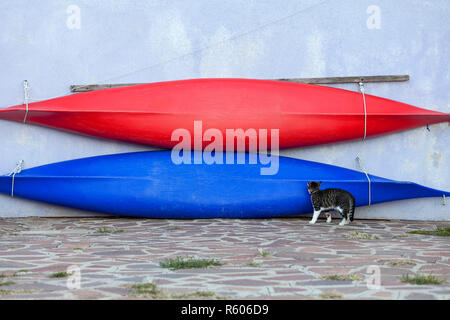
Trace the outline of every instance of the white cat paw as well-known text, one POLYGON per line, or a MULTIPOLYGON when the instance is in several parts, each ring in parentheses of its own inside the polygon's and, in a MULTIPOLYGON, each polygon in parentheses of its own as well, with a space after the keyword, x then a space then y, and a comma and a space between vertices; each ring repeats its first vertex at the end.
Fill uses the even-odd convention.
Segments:
POLYGON ((309 224, 315 224, 315 221, 309 221, 309 224))

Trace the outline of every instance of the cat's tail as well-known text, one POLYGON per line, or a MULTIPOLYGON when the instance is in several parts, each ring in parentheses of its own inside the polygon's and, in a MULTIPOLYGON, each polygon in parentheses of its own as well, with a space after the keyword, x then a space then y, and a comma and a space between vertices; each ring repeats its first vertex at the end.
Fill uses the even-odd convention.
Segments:
POLYGON ((352 196, 350 201, 349 216, 350 221, 353 221, 354 220, 355 206, 356 208, 355 202, 355 198, 352 196))

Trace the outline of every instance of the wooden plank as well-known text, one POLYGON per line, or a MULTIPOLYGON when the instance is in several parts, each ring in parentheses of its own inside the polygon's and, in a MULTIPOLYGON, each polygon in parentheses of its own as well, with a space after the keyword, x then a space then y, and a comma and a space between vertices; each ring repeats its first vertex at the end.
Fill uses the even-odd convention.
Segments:
POLYGON ((143 84, 145 83, 125 83, 121 84, 99 84, 79 85, 71 85, 70 87, 70 91, 73 92, 84 92, 110 88, 121 87, 122 87, 143 84))
POLYGON ((362 76, 340 77, 313 78, 302 78, 280 79, 276 79, 279 81, 284 81, 300 83, 315 84, 328 84, 351 83, 357 83, 362 82, 366 83, 373 82, 394 82, 409 81, 409 75, 382 75, 380 76, 362 76))
MULTIPOLYGON (((407 75, 383 75, 379 76, 361 76, 339 77, 310 78, 297 78, 275 79, 270 79, 272 80, 298 83, 315 84, 329 84, 352 83, 357 83, 362 82, 367 83, 372 82, 393 82, 408 81, 410 77, 407 75)), ((78 85, 70 85, 70 92, 84 92, 102 89, 129 86, 143 84, 145 83, 123 83, 121 84, 100 84, 78 85)))

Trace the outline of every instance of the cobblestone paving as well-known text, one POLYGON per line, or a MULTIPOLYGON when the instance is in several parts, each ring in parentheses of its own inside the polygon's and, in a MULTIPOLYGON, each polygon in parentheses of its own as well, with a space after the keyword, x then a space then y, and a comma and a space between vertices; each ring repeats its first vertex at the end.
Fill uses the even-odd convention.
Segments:
POLYGON ((446 237, 406 234, 412 230, 450 226, 450 222, 379 221, 359 220, 348 226, 340 227, 335 219, 331 225, 320 219, 316 225, 309 225, 307 219, 295 218, 252 220, 172 220, 121 218, 0 218, 0 299, 134 299, 143 297, 133 295, 131 285, 152 282, 165 294, 165 298, 194 293, 190 298, 196 298, 195 292, 214 292, 210 298, 253 299, 322 299, 326 298, 357 299, 450 299, 450 238, 446 237), (169 270, 160 266, 160 262, 177 256, 219 260, 224 265, 200 269, 169 270), (401 282, 402 274, 432 274, 448 282, 438 285, 415 285, 401 282), (80 288, 73 288, 76 272, 69 277, 53 278, 52 274, 66 270, 71 266, 79 266, 81 275, 80 288), (381 288, 368 288, 367 283, 377 274, 368 266, 377 266, 381 276, 381 288), (330 280, 325 276, 353 275, 355 280, 330 280))

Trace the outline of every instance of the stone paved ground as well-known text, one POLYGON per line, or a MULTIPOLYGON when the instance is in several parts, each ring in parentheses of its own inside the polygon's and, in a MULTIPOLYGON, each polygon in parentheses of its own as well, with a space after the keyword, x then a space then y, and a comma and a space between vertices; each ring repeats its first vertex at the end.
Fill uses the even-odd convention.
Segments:
POLYGON ((348 299, 450 299, 450 282, 439 285, 414 285, 400 282, 402 275, 415 273, 432 274, 444 280, 450 281, 450 238, 444 237, 406 234, 408 230, 431 229, 441 226, 450 226, 450 222, 373 221, 361 220, 344 227, 337 226, 338 220, 334 220, 331 225, 321 220, 315 225, 309 225, 306 219, 294 218, 254 220, 174 220, 111 218, 9 218, 0 220, 0 299, 135 299, 131 285, 152 282, 168 297, 196 292, 214 292, 216 297, 238 299, 319 299, 329 297, 348 299), (159 262, 178 256, 220 260, 224 265, 202 269, 184 269, 174 271, 160 267, 159 262), (67 283, 76 285, 76 272, 69 278, 51 278, 52 273, 64 271, 72 265, 79 266, 81 275, 80 289, 68 288, 67 283), (378 266, 381 277, 381 289, 369 289, 365 280, 373 276, 371 265, 378 266), (323 275, 345 275, 356 274, 356 280, 324 280, 323 275), (350 234, 357 238, 346 238, 350 234), (372 239, 359 239, 367 236, 372 239))

